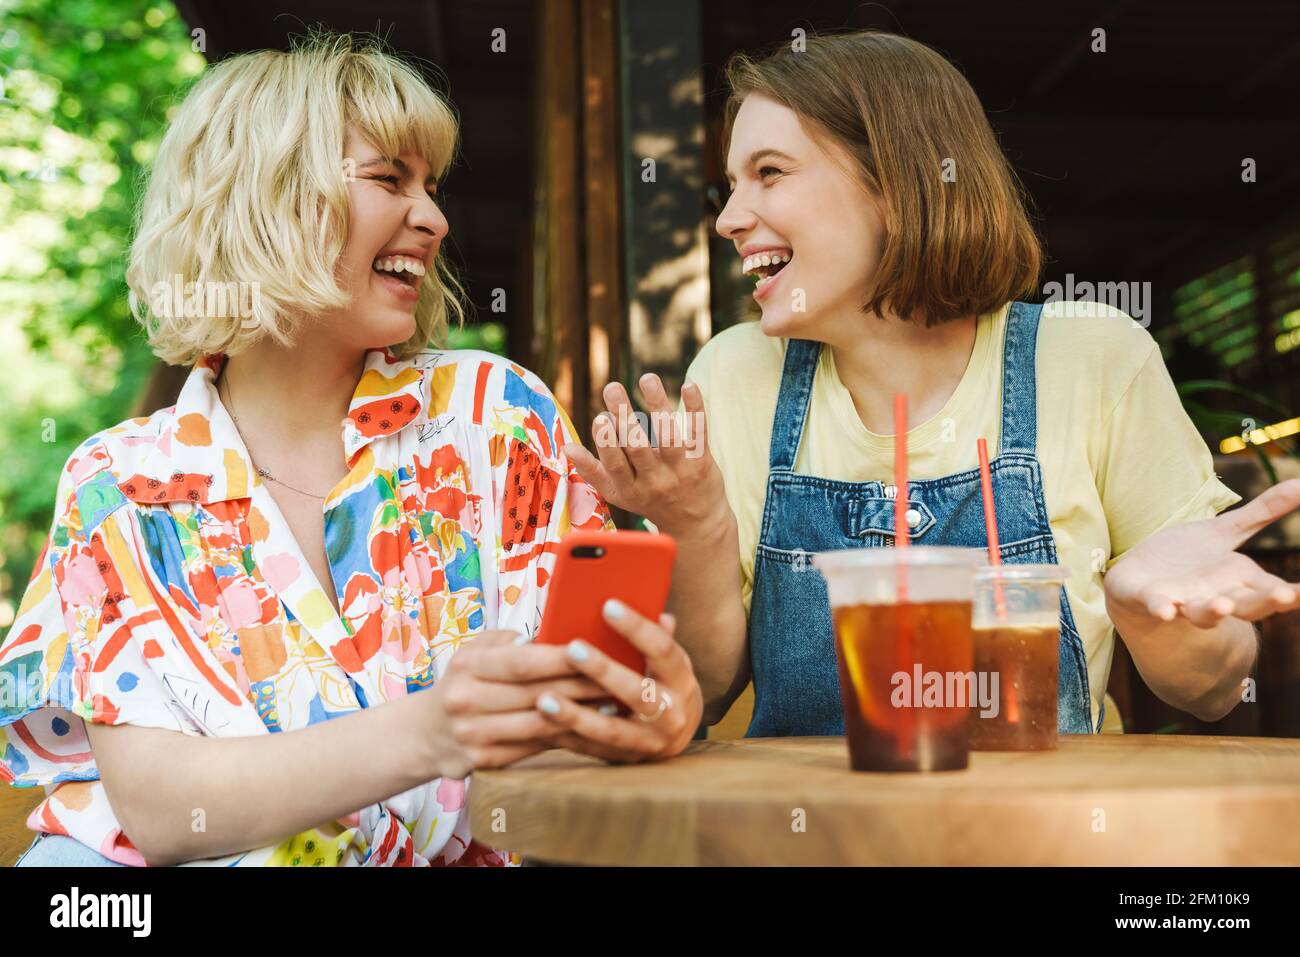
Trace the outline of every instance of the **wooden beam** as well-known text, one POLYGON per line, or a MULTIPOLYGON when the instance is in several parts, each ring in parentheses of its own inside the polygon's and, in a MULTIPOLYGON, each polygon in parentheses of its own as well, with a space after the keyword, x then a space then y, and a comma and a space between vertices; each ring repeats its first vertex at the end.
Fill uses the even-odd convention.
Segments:
POLYGON ((577 0, 543 0, 540 19, 541 33, 538 60, 536 128, 538 182, 535 194, 532 329, 528 350, 529 366, 549 383, 558 401, 577 421, 586 417, 586 338, 580 241, 581 165, 579 142, 581 119, 579 52, 579 12, 577 0), (575 402, 581 395, 582 408, 575 402))
POLYGON ((588 391, 585 415, 576 425, 585 438, 592 415, 605 408, 600 392, 608 382, 620 379, 624 370, 621 358, 624 341, 623 237, 621 231, 621 173, 618 99, 619 41, 615 0, 582 0, 583 102, 583 177, 585 216, 586 301, 588 324, 588 391))

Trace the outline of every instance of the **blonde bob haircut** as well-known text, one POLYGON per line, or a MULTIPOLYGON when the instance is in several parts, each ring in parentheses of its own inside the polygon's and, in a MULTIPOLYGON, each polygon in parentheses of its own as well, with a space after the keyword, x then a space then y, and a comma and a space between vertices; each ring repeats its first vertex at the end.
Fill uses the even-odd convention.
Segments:
MULTIPOLYGON (((205 354, 235 354, 266 336, 291 347, 316 313, 347 306, 349 299, 334 273, 349 222, 348 169, 342 154, 347 126, 389 158, 411 151, 425 159, 440 180, 452 163, 459 131, 453 110, 412 67, 387 52, 379 40, 314 31, 287 51, 256 51, 232 57, 210 66, 180 105, 161 143, 140 207, 126 275, 133 315, 143 325, 154 353, 168 364, 189 365, 205 354)), ((420 287, 414 336, 390 351, 407 359, 430 344, 443 345, 451 322, 464 322, 463 289, 440 254, 420 287)))
POLYGON ((863 312, 883 315, 889 311, 905 319, 923 317, 928 325, 992 311, 1036 290, 1042 263, 1042 248, 1027 215, 1025 195, 1002 151, 973 89, 959 71, 941 55, 924 44, 894 34, 866 31, 806 38, 806 49, 796 50, 789 42, 761 59, 737 53, 724 68, 729 95, 724 112, 724 157, 737 111, 746 96, 759 93, 796 112, 810 136, 828 139, 845 149, 871 194, 881 202, 885 234, 881 257, 863 312))

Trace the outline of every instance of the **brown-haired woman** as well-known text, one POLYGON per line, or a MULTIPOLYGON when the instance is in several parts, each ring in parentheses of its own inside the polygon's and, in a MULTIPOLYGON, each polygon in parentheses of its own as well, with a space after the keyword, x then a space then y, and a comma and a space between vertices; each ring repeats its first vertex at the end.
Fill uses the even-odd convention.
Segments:
MULTIPOLYGON (((612 447, 609 427, 597 420, 598 461, 578 448, 567 449, 579 470, 609 501, 646 516, 682 546, 672 605, 706 697, 705 723, 716 723, 752 677, 756 695, 749 736, 844 733, 825 583, 805 561, 815 551, 893 543, 892 396, 905 392, 911 412, 907 522, 912 540, 921 545, 985 546, 975 441, 989 441, 1004 562, 1061 562, 1069 571, 1061 606, 1059 729, 1080 734, 1100 730, 1116 627, 1149 686, 1165 700, 1204 719, 1219 718, 1234 707, 1257 654, 1252 620, 1297 604, 1297 591, 1233 551, 1247 535, 1300 503, 1300 482, 1282 484, 1240 511, 1214 518, 1240 498, 1218 481, 1207 449, 1183 410, 1157 346, 1145 329, 1119 310, 1095 304, 1022 302, 1037 289, 1042 255, 1017 183, 970 85, 944 57, 918 42, 885 33, 809 38, 805 50, 782 49, 760 60, 738 55, 728 66, 727 177, 734 190, 715 228, 735 244, 763 316, 718 334, 695 358, 682 395, 687 425, 709 423, 707 454, 690 456, 678 445, 612 447)), ((651 412, 669 412, 662 383, 647 375, 640 384, 651 412)), ((622 386, 610 384, 604 398, 616 416, 629 404, 622 386)))

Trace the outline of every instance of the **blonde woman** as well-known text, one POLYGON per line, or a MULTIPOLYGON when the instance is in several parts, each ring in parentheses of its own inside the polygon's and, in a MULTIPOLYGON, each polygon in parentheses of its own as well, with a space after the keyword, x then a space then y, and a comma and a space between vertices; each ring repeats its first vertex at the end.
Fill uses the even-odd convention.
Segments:
POLYGON ((51 537, 0 652, 0 673, 13 691, 0 711, 0 772, 11 785, 48 789, 28 824, 40 834, 22 864, 509 864, 517 859, 471 837, 465 803, 467 776, 560 745, 616 761, 676 754, 699 724, 701 696, 669 618, 653 623, 615 605, 609 620, 647 653, 663 696, 642 702, 640 678, 578 640, 568 647, 529 645, 541 616, 557 544, 569 528, 612 528, 606 507, 560 452, 574 435, 564 412, 534 374, 488 353, 429 350, 459 316, 458 289, 438 251, 449 230, 437 202, 437 184, 453 158, 457 126, 447 105, 408 67, 371 44, 320 34, 288 53, 255 52, 213 65, 185 100, 166 135, 152 173, 127 271, 135 309, 159 357, 194 366, 175 406, 107 429, 81 443, 61 474, 51 537), (635 709, 631 719, 595 711, 580 702, 613 694, 635 709), (231 302, 248 308, 214 310, 209 282, 231 302))
MULTIPOLYGON (((747 735, 842 735, 844 726, 826 587, 806 559, 814 551, 892 545, 894 516, 892 396, 905 393, 910 411, 907 521, 915 544, 985 547, 976 439, 987 438, 1004 562, 1058 562, 1067 567, 1059 639, 1058 730, 1085 734, 1100 730, 1116 629, 1149 686, 1163 699, 1208 721, 1222 717, 1238 703, 1257 654, 1251 621, 1300 605, 1300 591, 1235 552, 1248 535, 1300 504, 1300 481, 1282 484, 1237 513, 1216 515, 1240 499, 1217 479, 1208 450, 1183 410, 1157 345, 1145 328, 1117 309, 1090 303, 1033 304, 1043 257, 1012 172, 968 81, 937 52, 906 37, 868 32, 810 38, 805 48, 730 63, 726 169, 732 192, 715 228, 734 245, 739 267, 752 279, 761 321, 731 327, 708 343, 689 369, 682 405, 708 427, 707 454, 690 457, 633 440, 625 450, 601 442, 610 429, 595 428, 599 460, 576 446, 569 450, 579 470, 608 501, 644 515, 679 542, 673 606, 706 696, 706 723, 716 722, 751 680, 755 703, 747 735)), ((670 413, 661 382, 649 375, 640 383, 651 413, 670 413)), ((629 405, 622 386, 610 384, 604 398, 616 417, 629 405)))

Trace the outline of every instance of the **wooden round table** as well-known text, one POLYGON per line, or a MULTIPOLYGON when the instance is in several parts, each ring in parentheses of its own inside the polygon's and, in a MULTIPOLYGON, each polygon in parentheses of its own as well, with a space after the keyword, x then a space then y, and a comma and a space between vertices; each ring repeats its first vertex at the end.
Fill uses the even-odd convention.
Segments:
POLYGON ((472 832, 478 840, 550 863, 610 865, 1299 865, 1300 854, 1300 739, 1105 734, 1061 737, 1059 750, 1043 752, 973 752, 966 771, 898 774, 850 772, 844 738, 785 738, 695 742, 675 759, 653 764, 613 766, 567 752, 549 751, 504 770, 475 773, 469 790, 472 832))

